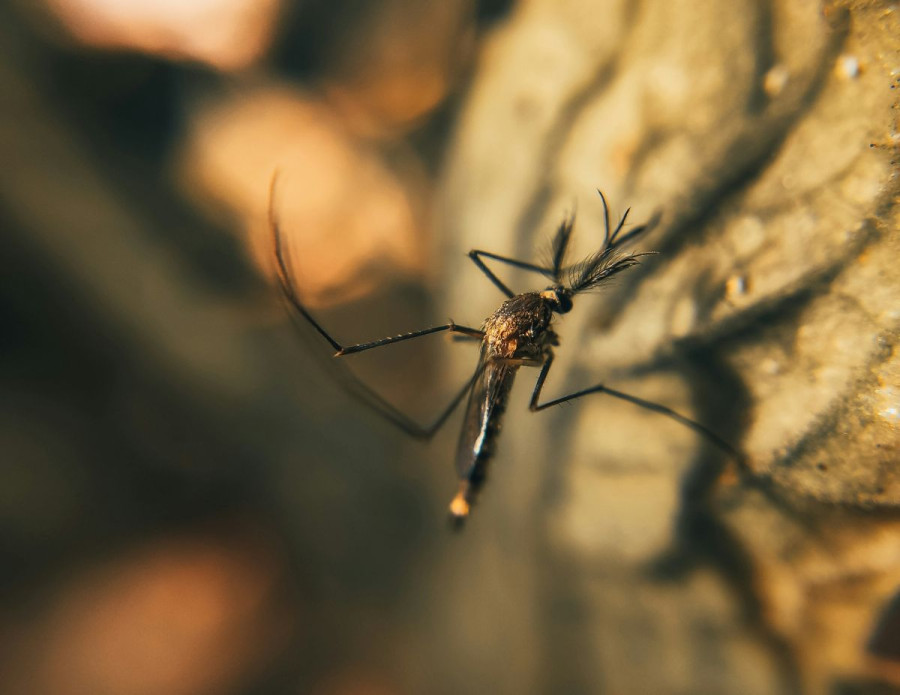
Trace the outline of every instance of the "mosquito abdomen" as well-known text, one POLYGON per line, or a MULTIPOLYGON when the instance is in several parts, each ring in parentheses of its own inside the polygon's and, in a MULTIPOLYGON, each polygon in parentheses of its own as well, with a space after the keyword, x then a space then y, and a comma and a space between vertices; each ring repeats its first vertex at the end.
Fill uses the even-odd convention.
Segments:
POLYGON ((464 422, 457 451, 456 466, 460 481, 460 487, 450 506, 450 513, 454 518, 461 519, 468 515, 470 506, 486 477, 487 465, 493 455, 495 441, 500 429, 502 417, 505 412, 510 390, 518 367, 498 362, 488 362, 481 376, 473 386, 467 404, 464 422))

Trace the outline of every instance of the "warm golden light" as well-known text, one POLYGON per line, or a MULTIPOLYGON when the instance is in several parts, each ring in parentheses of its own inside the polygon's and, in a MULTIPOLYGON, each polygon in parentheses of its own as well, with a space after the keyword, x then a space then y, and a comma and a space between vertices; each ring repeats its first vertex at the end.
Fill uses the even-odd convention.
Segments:
POLYGON ((256 537, 220 536, 187 533, 179 537, 159 538, 73 576, 50 601, 45 611, 33 624, 34 646, 24 649, 19 670, 11 674, 12 692, 40 692, 66 694, 85 692, 143 695, 166 692, 170 695, 202 695, 227 691, 229 683, 243 680, 276 654, 293 629, 290 619, 284 620, 274 591, 282 572, 279 558, 256 537), (16 690, 19 681, 30 682, 33 690, 16 690))
POLYGON ((223 70, 234 70, 255 62, 268 45, 279 5, 278 0, 131 0, 45 0, 48 6, 78 41, 100 47, 128 48, 183 59, 201 61, 223 70))
POLYGON ((272 237, 268 224, 270 182, 277 169, 280 175, 274 205, 289 260, 296 274, 300 293, 313 305, 337 302, 364 295, 388 273, 417 275, 422 272, 421 225, 415 213, 416 182, 404 181, 382 161, 376 149, 348 132, 334 111, 313 96, 294 89, 265 88, 208 107, 196 116, 182 161, 182 171, 194 194, 223 206, 247 223, 248 243, 257 261, 268 271, 272 263, 272 237))

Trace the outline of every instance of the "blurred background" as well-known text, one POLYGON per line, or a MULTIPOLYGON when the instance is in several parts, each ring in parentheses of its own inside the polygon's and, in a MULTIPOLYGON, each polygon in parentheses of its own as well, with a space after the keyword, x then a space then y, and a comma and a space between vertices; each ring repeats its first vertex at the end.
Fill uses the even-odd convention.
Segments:
MULTIPOLYGON (((900 19, 890 3, 785 1, 762 3, 416 0, 11 0, 0 9, 0 679, 10 695, 304 693, 323 695, 442 693, 886 693, 900 689, 900 534, 898 297, 897 108, 900 74, 900 19), (646 244, 661 254, 567 316, 548 398, 604 381, 705 422, 742 451, 739 463, 665 418, 600 398, 533 416, 526 411, 533 375, 521 373, 490 480, 465 532, 450 533, 444 513, 455 486, 456 417, 427 445, 410 440, 347 395, 327 345, 291 315, 275 289, 268 208, 277 216, 300 296, 341 343, 350 344, 446 322, 478 326, 502 299, 464 255, 472 247, 533 260, 565 213, 578 208, 579 254, 591 252, 603 230, 597 187, 637 224, 661 210, 664 220, 646 244)), ((420 423, 435 417, 473 368, 478 349, 436 336, 353 357, 348 368, 420 423)), ((502 276, 524 291, 535 279, 509 272, 502 276)))

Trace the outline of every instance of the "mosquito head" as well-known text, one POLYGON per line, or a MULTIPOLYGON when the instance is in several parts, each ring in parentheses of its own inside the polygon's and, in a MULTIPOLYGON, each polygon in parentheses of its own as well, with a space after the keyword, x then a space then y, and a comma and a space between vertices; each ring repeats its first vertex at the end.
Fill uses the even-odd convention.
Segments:
POLYGON ((560 314, 564 314, 571 310, 573 305, 572 300, 572 292, 567 288, 560 286, 553 286, 540 293, 541 298, 548 301, 553 311, 560 314))

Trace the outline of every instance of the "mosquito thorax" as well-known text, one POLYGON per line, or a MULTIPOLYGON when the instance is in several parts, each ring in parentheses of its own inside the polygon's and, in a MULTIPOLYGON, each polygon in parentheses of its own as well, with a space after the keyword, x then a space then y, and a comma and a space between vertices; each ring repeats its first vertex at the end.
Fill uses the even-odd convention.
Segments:
POLYGON ((529 292, 509 297, 484 323, 485 342, 493 356, 505 358, 538 359, 542 352, 554 310, 553 303, 536 292, 529 292))
POLYGON ((540 297, 548 301, 553 311, 560 314, 564 314, 571 310, 573 305, 570 292, 562 287, 551 287, 540 293, 540 297))

